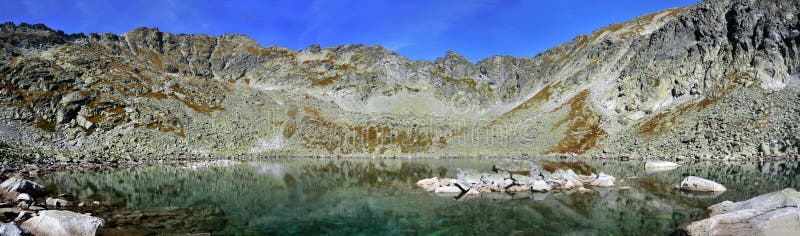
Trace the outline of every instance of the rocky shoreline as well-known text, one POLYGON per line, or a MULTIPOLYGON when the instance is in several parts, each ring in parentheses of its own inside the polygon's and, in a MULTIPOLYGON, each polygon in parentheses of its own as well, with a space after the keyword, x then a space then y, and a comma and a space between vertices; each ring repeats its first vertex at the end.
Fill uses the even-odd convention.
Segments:
MULTIPOLYGON (((434 177, 420 180, 415 184, 422 189, 440 196, 454 197, 458 200, 480 197, 488 197, 494 199, 515 199, 515 194, 537 194, 554 192, 583 193, 595 191, 607 191, 614 188, 615 177, 603 173, 584 175, 577 174, 571 169, 561 169, 551 172, 545 170, 534 161, 505 161, 495 166, 492 172, 481 173, 468 169, 459 169, 455 179, 434 177)), ((709 218, 693 222, 685 228, 687 234, 694 235, 790 235, 800 232, 800 193, 790 187, 783 190, 765 194, 740 202, 725 201, 708 207, 710 214, 709 218)), ((724 186, 714 181, 694 176, 687 176, 674 187, 687 196, 699 197, 708 196, 718 196, 727 190, 724 186)), ((646 171, 669 171, 676 168, 680 164, 664 161, 649 161, 643 164, 646 171)), ((537 198, 547 198, 546 194, 537 198)))
MULTIPOLYGON (((74 203, 64 199, 72 196, 63 194, 56 198, 46 197, 48 193, 44 186, 26 179, 12 177, 0 183, 0 198, 4 202, 0 202, 0 210, 3 224, 0 228, 0 235, 16 236, 23 235, 94 235, 99 227, 103 225, 103 219, 86 214, 82 214, 70 211, 60 210, 64 207, 75 205, 82 207, 87 204, 82 202, 74 203)), ((93 202, 94 205, 100 205, 100 202, 93 202)))

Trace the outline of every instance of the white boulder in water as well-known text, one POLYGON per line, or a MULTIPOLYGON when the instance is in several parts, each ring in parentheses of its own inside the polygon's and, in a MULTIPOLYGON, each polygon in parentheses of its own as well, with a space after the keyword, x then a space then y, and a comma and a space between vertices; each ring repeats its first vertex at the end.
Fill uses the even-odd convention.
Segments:
POLYGON ((605 174, 601 172, 594 181, 591 182, 591 185, 594 186, 606 187, 610 187, 614 186, 615 178, 615 177, 605 174))
POLYGON ((678 189, 692 191, 711 192, 726 191, 727 189, 722 185, 716 182, 698 177, 692 176, 687 176, 680 184, 678 189))
POLYGON ((673 162, 665 161, 661 161, 655 160, 653 161, 646 161, 645 164, 645 168, 648 169, 660 169, 671 168, 675 168, 679 166, 679 164, 673 162))

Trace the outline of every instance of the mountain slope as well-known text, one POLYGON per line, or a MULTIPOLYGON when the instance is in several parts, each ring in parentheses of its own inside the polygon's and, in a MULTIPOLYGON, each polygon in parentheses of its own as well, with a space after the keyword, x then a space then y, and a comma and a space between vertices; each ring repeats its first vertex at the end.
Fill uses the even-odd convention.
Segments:
POLYGON ((277 47, 262 47, 244 35, 219 36, 170 34, 143 27, 123 34, 67 34, 39 25, 5 23, 0 28, 0 72, 4 86, 0 92, 0 136, 5 154, 29 158, 54 156, 58 159, 129 158, 173 156, 295 155, 472 156, 478 155, 575 154, 598 156, 722 156, 797 155, 800 146, 798 80, 799 1, 708 0, 686 8, 668 9, 609 26, 546 51, 532 58, 493 56, 473 64, 452 51, 434 61, 412 61, 378 46, 349 45, 325 48, 314 46, 298 51, 277 47))

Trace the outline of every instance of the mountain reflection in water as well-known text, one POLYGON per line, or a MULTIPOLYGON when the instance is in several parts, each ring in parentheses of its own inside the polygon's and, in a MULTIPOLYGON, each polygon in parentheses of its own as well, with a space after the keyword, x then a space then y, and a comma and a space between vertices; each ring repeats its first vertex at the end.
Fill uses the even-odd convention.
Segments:
POLYGON ((488 194, 459 200, 430 193, 416 187, 415 181, 433 176, 455 178, 456 168, 469 168, 488 172, 497 159, 443 159, 387 160, 354 159, 342 160, 310 159, 279 159, 244 163, 228 167, 216 167, 194 170, 173 166, 147 166, 99 171, 56 172, 43 176, 38 180, 57 193, 69 193, 84 202, 100 201, 110 203, 111 207, 90 207, 80 210, 107 219, 107 226, 118 232, 151 232, 194 233, 207 232, 225 234, 513 234, 668 234, 677 232, 687 223, 704 217, 706 207, 725 200, 740 201, 765 193, 789 187, 800 188, 799 164, 795 162, 731 163, 688 163, 670 171, 646 173, 641 162, 540 160, 544 169, 572 168, 577 172, 603 172, 618 178, 617 186, 610 188, 596 188, 588 193, 570 192, 554 193, 488 194), (729 190, 716 196, 682 192, 673 188, 688 175, 704 177, 725 185, 729 190), (157 212, 168 212, 181 220, 165 220, 157 212))

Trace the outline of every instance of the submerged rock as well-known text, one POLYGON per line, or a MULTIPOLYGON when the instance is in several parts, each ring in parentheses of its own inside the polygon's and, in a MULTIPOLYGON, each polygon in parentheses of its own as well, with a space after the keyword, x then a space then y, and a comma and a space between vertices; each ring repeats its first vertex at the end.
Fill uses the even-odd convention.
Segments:
POLYGON ((591 182, 591 185, 594 186, 606 187, 610 187, 614 186, 615 178, 615 177, 608 175, 605 174, 601 172, 594 181, 591 182))
POLYGON ((19 194, 24 193, 28 194, 33 197, 43 196, 47 193, 44 186, 34 182, 20 178, 12 177, 1 183, 0 184, 0 195, 3 195, 7 198, 16 198, 19 194))
POLYGON ((37 235, 95 235, 97 229, 103 224, 103 220, 99 218, 91 216, 68 211, 47 210, 38 212, 38 215, 22 223, 22 227, 31 231, 32 234, 37 235))
POLYGON ((694 222, 687 227, 687 231, 692 235, 796 235, 800 230, 800 194, 794 189, 788 188, 783 190, 766 194, 744 201, 735 203, 730 201, 726 201, 712 206, 708 208, 711 212, 710 217, 706 219, 694 222))
POLYGON ((679 189, 683 190, 696 191, 707 192, 726 191, 727 189, 722 185, 716 182, 698 177, 692 176, 687 176, 680 184, 679 189))

